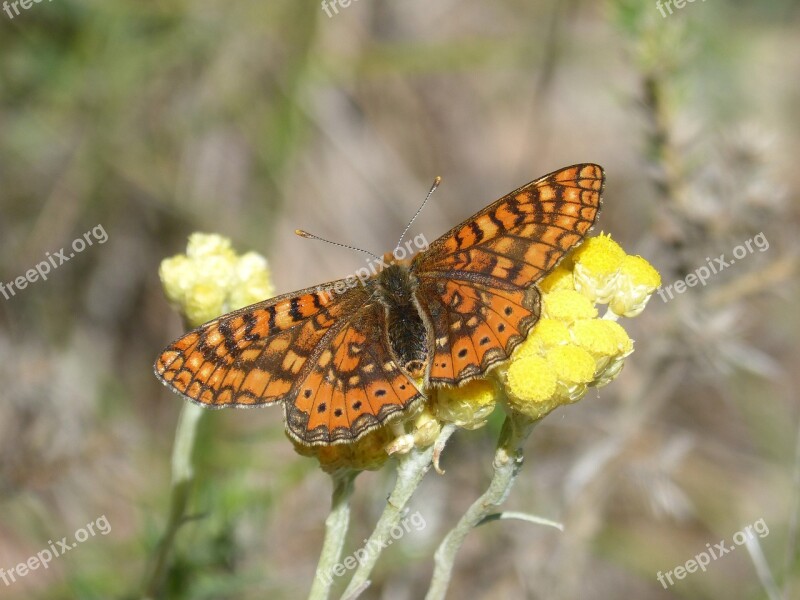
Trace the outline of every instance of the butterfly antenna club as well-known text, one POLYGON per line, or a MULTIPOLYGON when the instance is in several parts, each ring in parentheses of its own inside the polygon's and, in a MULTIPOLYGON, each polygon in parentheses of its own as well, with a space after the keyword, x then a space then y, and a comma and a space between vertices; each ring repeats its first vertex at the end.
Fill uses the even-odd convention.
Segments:
POLYGON ((296 229, 295 234, 304 238, 317 240, 331 244, 340 247, 352 250, 366 254, 378 260, 381 260, 376 255, 366 250, 352 246, 325 239, 300 229, 296 229))
POLYGON ((439 176, 437 176, 434 181, 425 199, 411 219, 406 227, 402 233, 400 238, 396 244, 395 249, 399 248, 402 241, 415 220, 422 210, 427 202, 434 192, 438 187, 441 182, 442 178, 439 176))

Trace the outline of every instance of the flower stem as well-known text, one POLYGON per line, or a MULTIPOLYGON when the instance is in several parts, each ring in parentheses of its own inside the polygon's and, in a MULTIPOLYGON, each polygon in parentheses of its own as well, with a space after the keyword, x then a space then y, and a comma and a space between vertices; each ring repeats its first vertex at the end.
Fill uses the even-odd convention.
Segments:
POLYGON ((332 570, 339 562, 349 524, 350 512, 350 506, 349 502, 353 492, 355 479, 359 471, 341 470, 332 474, 333 486, 331 510, 325 522, 325 535, 322 550, 311 589, 308 598, 310 600, 328 600, 333 580, 332 570))
MULTIPOLYGON (((413 449, 407 454, 401 456, 398 461, 396 484, 378 521, 375 528, 367 541, 366 550, 366 558, 360 562, 342 597, 343 600, 355 600, 369 585, 369 577, 384 547, 389 543, 391 529, 400 522, 406 505, 424 476, 431 467, 434 449, 439 442, 438 438, 434 444, 424 449, 413 449)), ((440 438, 451 435, 452 429, 443 428, 440 438)))
POLYGON ((194 471, 192 460, 199 421, 206 411, 201 407, 186 401, 179 416, 172 456, 172 479, 170 497, 170 510, 167 525, 145 584, 144 600, 157 598, 165 577, 169 559, 177 531, 184 522, 191 489, 194 479, 194 471))
POLYGON ((467 534, 486 519, 494 509, 504 502, 522 465, 522 446, 536 422, 521 416, 509 415, 504 422, 499 438, 493 464, 494 474, 491 482, 485 493, 472 504, 456 525, 445 537, 435 553, 435 565, 430 587, 425 600, 441 600, 445 598, 451 577, 456 555, 467 534))

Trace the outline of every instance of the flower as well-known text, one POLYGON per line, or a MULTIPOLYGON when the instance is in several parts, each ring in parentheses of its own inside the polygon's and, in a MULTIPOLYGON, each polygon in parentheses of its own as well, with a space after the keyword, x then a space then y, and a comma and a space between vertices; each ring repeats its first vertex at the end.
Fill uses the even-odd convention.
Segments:
POLYGON ((615 292, 609 303, 610 309, 619 316, 634 317, 639 315, 656 289, 660 287, 661 281, 659 273, 644 259, 640 256, 626 256, 623 260, 618 272, 615 292))
POLYGON ((391 429, 387 427, 379 427, 364 436, 354 443, 350 444, 339 444, 327 446, 307 446, 292 440, 296 452, 302 456, 315 457, 324 471, 331 473, 341 470, 351 470, 355 471, 370 470, 376 470, 382 467, 389 458, 386 448, 395 438, 391 429))
POLYGON ((254 252, 237 255, 228 238, 216 234, 194 233, 189 236, 186 253, 167 258, 161 262, 159 274, 166 296, 185 317, 190 326, 195 327, 228 312, 268 298, 274 295, 269 266, 265 258, 254 252))
POLYGON ((498 394, 497 384, 493 380, 483 379, 477 379, 469 382, 458 388, 442 388, 435 391, 432 404, 434 414, 440 421, 452 423, 464 429, 476 429, 484 425, 488 417, 494 410, 498 394))
POLYGON ((573 252, 574 268, 575 289, 584 294, 593 302, 608 303, 615 290, 617 276, 626 254, 624 250, 609 235, 605 235, 601 235, 587 240, 573 252))

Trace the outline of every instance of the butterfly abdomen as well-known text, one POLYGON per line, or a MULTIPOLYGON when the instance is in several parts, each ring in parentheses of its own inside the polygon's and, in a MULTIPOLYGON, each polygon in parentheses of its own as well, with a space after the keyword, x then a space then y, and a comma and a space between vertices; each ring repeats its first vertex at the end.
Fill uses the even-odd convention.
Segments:
POLYGON ((427 357, 427 349, 426 345, 427 335, 425 326, 413 299, 416 286, 416 278, 405 265, 392 264, 378 275, 378 288, 381 301, 385 308, 387 316, 386 323, 389 343, 400 363, 413 377, 421 376, 427 357))

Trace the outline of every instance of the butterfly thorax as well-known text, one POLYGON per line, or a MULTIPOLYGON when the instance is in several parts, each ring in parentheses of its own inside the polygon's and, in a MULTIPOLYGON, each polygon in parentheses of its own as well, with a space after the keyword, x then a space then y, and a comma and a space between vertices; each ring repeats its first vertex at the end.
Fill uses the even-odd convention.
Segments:
POLYGON ((418 286, 417 279, 406 264, 391 264, 378 274, 376 291, 380 302, 385 308, 387 316, 386 323, 389 342, 401 365, 414 377, 422 376, 427 357, 426 338, 426 329, 421 317, 415 298, 415 292, 418 286))

